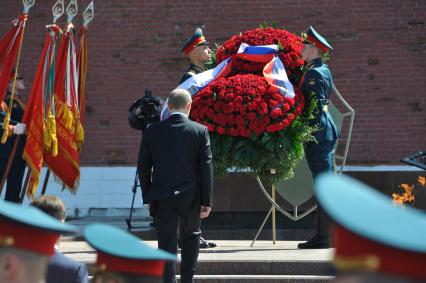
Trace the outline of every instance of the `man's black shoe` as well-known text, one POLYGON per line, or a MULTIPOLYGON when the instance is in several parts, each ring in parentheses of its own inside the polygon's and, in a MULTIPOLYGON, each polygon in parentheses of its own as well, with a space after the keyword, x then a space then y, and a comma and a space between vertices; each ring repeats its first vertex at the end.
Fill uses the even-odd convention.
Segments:
POLYGON ((209 242, 203 238, 201 236, 200 239, 200 248, 204 249, 209 248, 213 248, 217 246, 216 243, 210 242, 209 242))
POLYGON ((324 236, 326 237, 322 236, 315 235, 315 236, 306 242, 298 244, 298 248, 301 249, 325 249, 330 248, 330 237, 324 236))

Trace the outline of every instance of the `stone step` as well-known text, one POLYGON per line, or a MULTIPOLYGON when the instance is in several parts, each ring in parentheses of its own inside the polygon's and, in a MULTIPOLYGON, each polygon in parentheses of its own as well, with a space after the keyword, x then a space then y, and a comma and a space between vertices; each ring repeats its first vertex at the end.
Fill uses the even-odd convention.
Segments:
MULTIPOLYGON (((253 247, 250 247, 251 241, 216 241, 218 245, 216 248, 200 250, 199 258, 197 268, 197 275, 219 276, 230 275, 241 276, 249 274, 263 276, 279 275, 310 276, 332 276, 335 274, 330 265, 330 261, 334 252, 333 249, 303 250, 297 249, 298 241, 277 241, 275 245, 270 241, 257 241, 253 247)), ((94 265, 96 255, 92 248, 88 246, 85 242, 70 241, 61 243, 60 250, 66 255, 77 261, 84 262, 90 266, 94 265)), ((146 243, 154 247, 158 246, 156 241, 146 241, 146 243)))
MULTIPOLYGON (((231 221, 232 223, 227 223, 230 221, 225 217, 212 217, 212 224, 204 220, 202 224, 202 236, 207 239, 224 240, 253 240, 261 223, 260 219, 245 215, 245 219, 249 222, 256 222, 249 225, 247 224, 244 225, 235 220, 231 221), (225 224, 219 225, 221 221, 225 224)), ((82 228, 88 224, 98 222, 110 224, 122 229, 127 230, 144 240, 156 240, 155 229, 151 226, 152 218, 148 217, 135 217, 131 223, 132 227, 129 231, 127 226, 126 217, 85 217, 87 218, 75 219, 67 221, 71 224, 78 226, 82 228)), ((300 241, 309 239, 314 234, 314 230, 310 229, 304 229, 301 227, 288 227, 281 225, 277 225, 277 240, 284 241, 300 241)), ((272 238, 272 230, 268 221, 257 239, 262 240, 268 240, 272 238)), ((74 240, 83 241, 82 236, 71 238, 66 238, 63 240, 74 240)))
POLYGON ((248 274, 263 275, 325 275, 329 276, 334 275, 334 272, 330 265, 329 261, 312 261, 302 260, 300 261, 267 259, 267 254, 263 255, 265 256, 259 255, 259 257, 264 258, 257 261, 233 260, 225 260, 221 261, 219 260, 211 261, 199 260, 197 266, 197 274, 204 275, 244 275, 248 274))
POLYGON ((195 282, 204 283, 244 283, 242 282, 255 283, 279 282, 286 283, 314 283, 331 282, 334 278, 334 276, 321 276, 299 275, 195 275, 195 282))
MULTIPOLYGON (((319 283, 330 282, 336 277, 332 276, 321 276, 299 275, 194 275, 195 283, 242 283, 246 282, 251 283, 266 283, 270 282, 291 283, 319 283)), ((93 276, 89 276, 89 282, 93 282, 93 276)), ((180 275, 177 275, 177 281, 180 282, 180 275)))

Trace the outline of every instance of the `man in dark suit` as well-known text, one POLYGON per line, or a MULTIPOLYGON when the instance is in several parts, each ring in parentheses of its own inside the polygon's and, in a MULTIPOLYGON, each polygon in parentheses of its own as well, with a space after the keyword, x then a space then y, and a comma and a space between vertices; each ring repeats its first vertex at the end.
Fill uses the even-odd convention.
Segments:
MULTIPOLYGON (((60 252, 58 246, 60 241, 60 237, 55 247, 54 254, 49 260, 46 283, 55 283, 59 282, 64 283, 88 283, 88 270, 86 265, 75 261, 67 257, 60 252)), ((57 219, 62 222, 64 222, 66 218, 66 211, 65 204, 58 197, 51 195, 44 195, 34 200, 31 205, 39 209, 45 213, 57 219)))
MULTIPOLYGON (((9 128, 8 138, 5 144, 0 144, 0 180, 2 179, 8 163, 13 147, 18 135, 21 135, 17 147, 7 178, 5 200, 18 203, 20 202, 20 194, 22 186, 23 176, 25 171, 26 163, 22 156, 25 145, 25 135, 26 125, 21 123, 24 114, 25 106, 21 97, 22 92, 25 91, 25 85, 22 77, 17 76, 15 86, 14 101, 13 99, 9 128)), ((2 124, 7 112, 9 111, 10 96, 13 88, 13 80, 10 81, 5 101, 1 101, 0 122, 2 124)), ((1 130, 0 137, 3 132, 1 130)))
MULTIPOLYGON (((212 157, 209 136, 207 128, 188 119, 192 101, 191 96, 186 90, 176 89, 170 93, 168 100, 168 107, 171 114, 169 118, 148 127, 144 134, 141 145, 138 166, 139 177, 141 182, 144 203, 149 203, 153 208, 154 225, 157 231, 158 247, 173 254, 177 254, 177 231, 178 219, 180 219, 183 228, 181 256, 182 260, 180 274, 182 283, 193 282, 199 250, 200 226, 200 218, 207 218, 211 210, 213 182, 212 157)), ((175 264, 167 263, 165 271, 165 283, 175 282, 175 264)))
MULTIPOLYGON (((339 135, 338 131, 328 110, 328 105, 331 98, 333 83, 332 77, 329 67, 322 62, 322 55, 332 49, 331 45, 320 35, 315 31, 313 27, 309 27, 304 37, 304 47, 302 53, 302 57, 307 63, 307 69, 302 79, 301 84, 302 91, 307 99, 315 99, 318 106, 318 112, 317 117, 313 120, 313 124, 317 125, 319 129, 314 135, 315 141, 306 144, 305 149, 306 158, 314 179, 319 173, 326 172, 332 172, 334 164, 334 148, 339 135)), ((309 241, 299 244, 297 248, 304 249, 327 248, 330 246, 330 236, 331 222, 319 206, 317 213, 316 226, 316 234, 309 241)))

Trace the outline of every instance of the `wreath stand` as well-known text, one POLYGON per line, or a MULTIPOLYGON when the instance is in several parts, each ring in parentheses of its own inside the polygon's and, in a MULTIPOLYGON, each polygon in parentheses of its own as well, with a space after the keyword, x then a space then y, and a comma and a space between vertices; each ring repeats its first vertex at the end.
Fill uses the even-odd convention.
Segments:
MULTIPOLYGON (((346 110, 342 113, 333 103, 330 103, 329 108, 330 113, 339 131, 342 132, 342 127, 344 118, 348 117, 349 119, 346 131, 346 136, 344 142, 339 139, 336 143, 335 152, 342 147, 343 152, 340 156, 337 152, 334 156, 334 174, 342 174, 344 166, 345 166, 350 143, 355 113, 354 109, 347 103, 334 85, 333 86, 333 91, 338 100, 339 104, 346 110)), ((287 217, 294 221, 299 220, 309 214, 317 208, 317 205, 312 206, 300 215, 298 213, 298 205, 294 206, 294 210, 293 214, 286 211, 276 202, 276 193, 277 189, 275 183, 272 187, 271 195, 268 193, 263 184, 259 176, 257 176, 256 179, 260 188, 268 200, 271 204, 271 207, 266 215, 253 240, 250 246, 252 248, 268 219, 272 214, 272 241, 275 246, 276 242, 276 212, 277 210, 287 217)), ((307 164, 306 160, 302 160, 299 164, 301 171, 306 171, 307 164)), ((424 157, 425 153, 421 151, 421 154, 416 154, 424 157)), ((272 169, 270 174, 275 174, 274 169, 272 169)), ((407 162, 408 158, 403 161, 407 162)), ((295 179, 297 173, 295 171, 295 179)), ((302 175, 302 179, 304 179, 302 175)))

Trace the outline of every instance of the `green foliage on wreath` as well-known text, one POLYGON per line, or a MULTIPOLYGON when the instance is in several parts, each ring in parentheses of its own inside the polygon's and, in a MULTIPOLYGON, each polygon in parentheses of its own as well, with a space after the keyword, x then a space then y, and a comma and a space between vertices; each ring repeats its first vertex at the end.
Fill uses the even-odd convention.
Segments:
POLYGON ((318 129, 309 122, 315 117, 317 109, 317 104, 316 99, 311 99, 314 93, 307 100, 303 113, 294 120, 291 125, 281 131, 273 133, 265 133, 259 136, 253 135, 249 139, 231 137, 214 133, 210 133, 213 158, 214 173, 216 177, 225 175, 230 168, 240 171, 245 171, 249 168, 249 173, 255 176, 260 176, 263 181, 267 184, 275 184, 282 180, 293 178, 295 168, 297 164, 304 156, 303 144, 314 140, 313 133, 318 129), (275 174, 271 174, 271 169, 275 169, 275 174))

